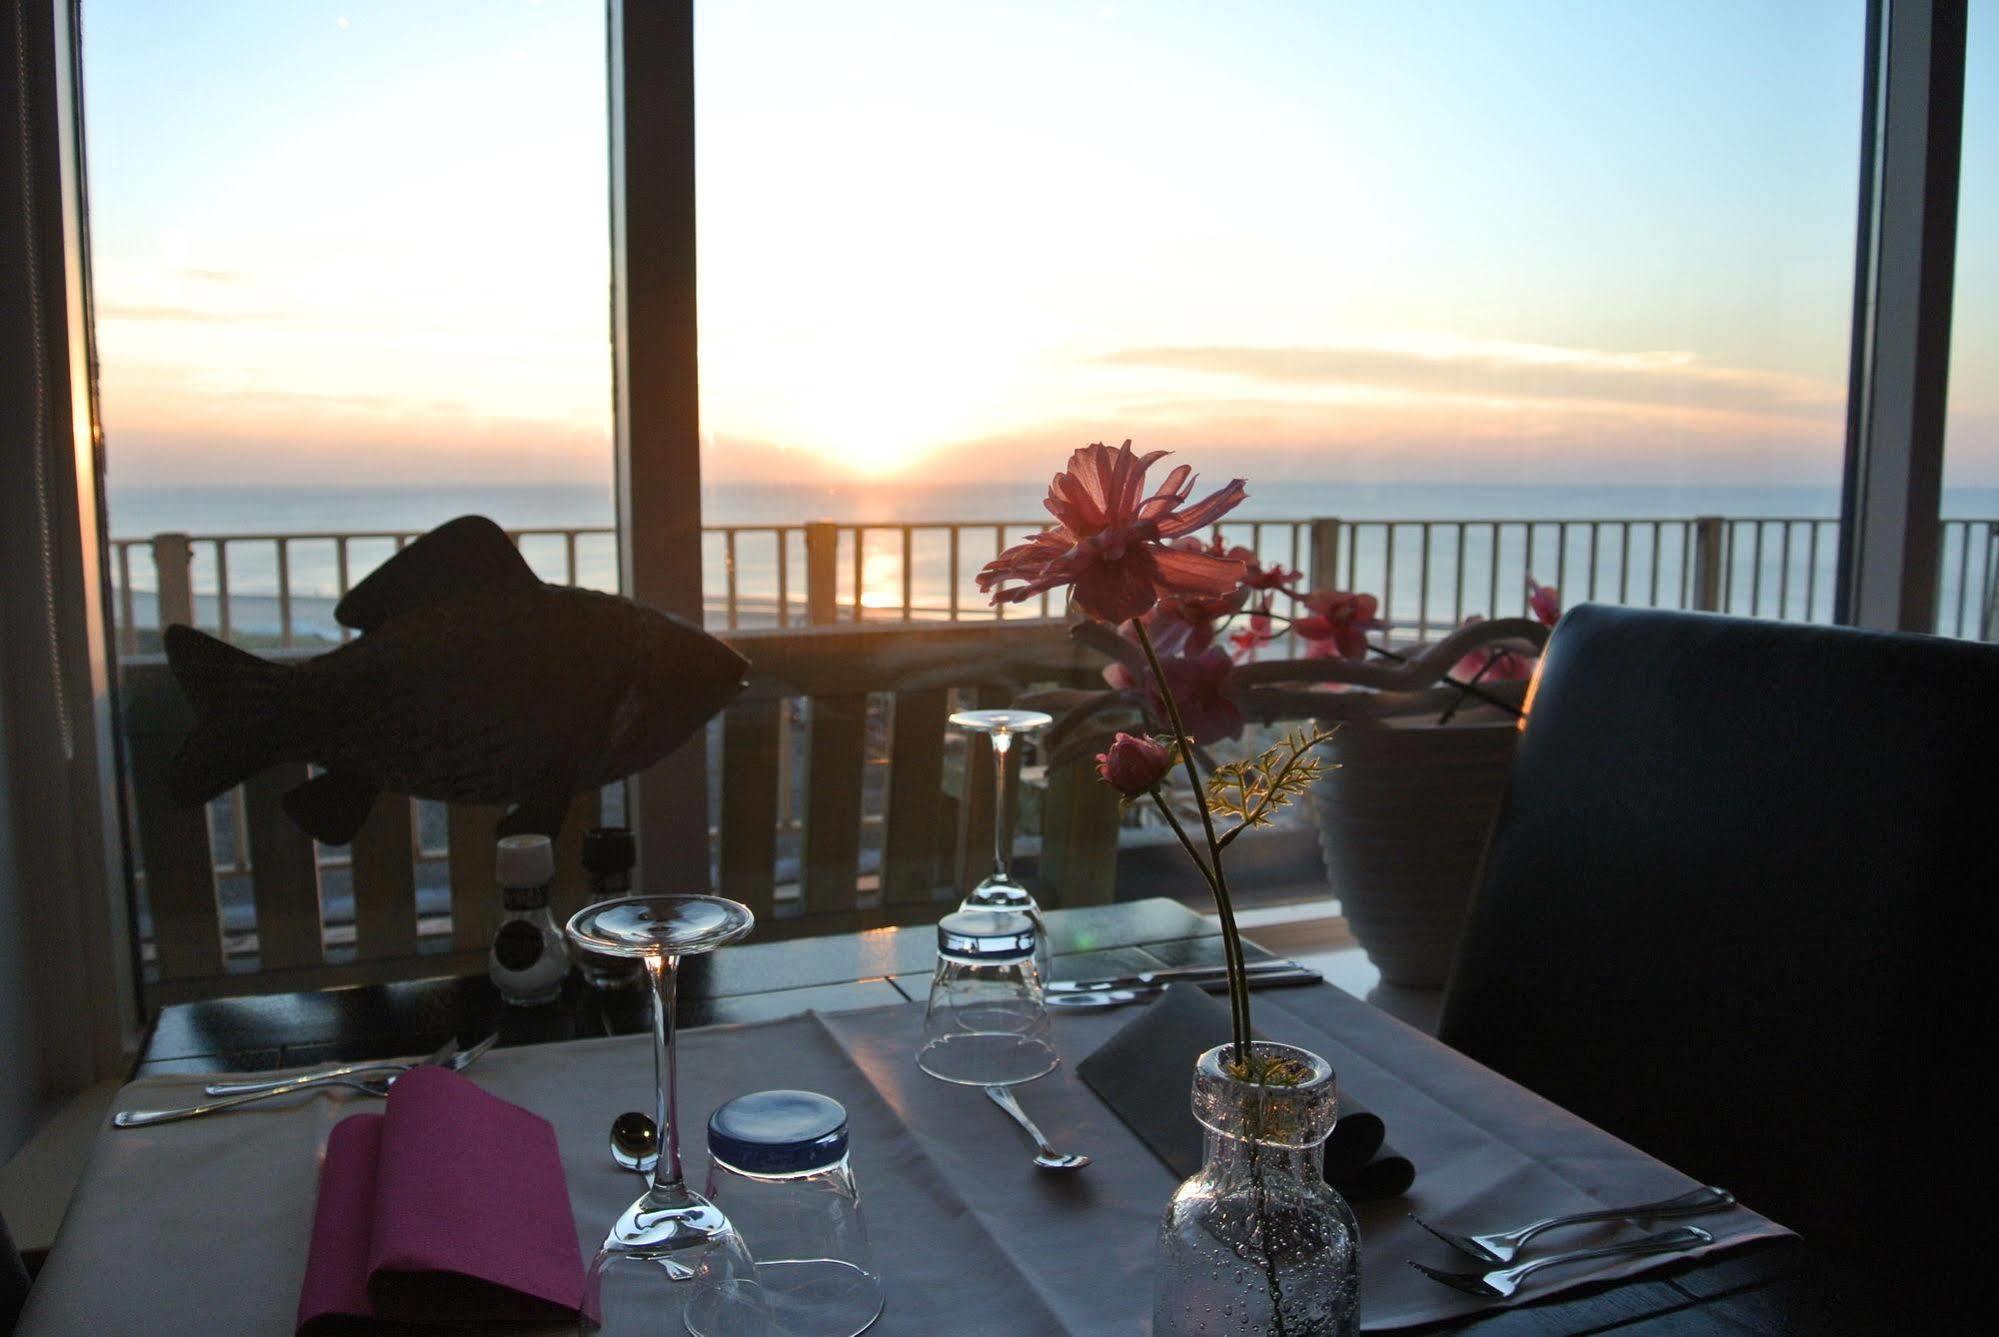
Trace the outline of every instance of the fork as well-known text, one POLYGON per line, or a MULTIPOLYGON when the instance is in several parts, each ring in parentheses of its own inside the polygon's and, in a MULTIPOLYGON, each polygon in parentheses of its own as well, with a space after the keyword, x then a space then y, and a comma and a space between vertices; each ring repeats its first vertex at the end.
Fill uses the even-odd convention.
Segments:
POLYGON ((305 1078, 282 1082, 264 1089, 220 1097, 190 1106, 148 1110, 118 1111, 110 1121, 116 1128, 135 1128, 196 1117, 302 1091, 309 1091, 336 1084, 351 1086, 369 1095, 386 1096, 393 1081, 400 1075, 394 1073, 374 1078, 351 1077, 328 1083, 305 1078))
POLYGON ((1731 1192, 1716 1186, 1704 1186, 1672 1198, 1639 1205, 1604 1208, 1546 1218, 1511 1230, 1479 1235, 1464 1235, 1440 1229, 1411 1214, 1410 1219, 1446 1244, 1478 1262, 1490 1265, 1511 1264, 1527 1241, 1545 1230, 1598 1221, 1625 1219, 1648 1219, 1701 1214, 1734 1206, 1735 1200, 1731 1192))
POLYGON ((1409 1265, 1434 1280, 1467 1294, 1484 1298, 1507 1298, 1513 1295, 1527 1276, 1544 1268, 1606 1257, 1674 1252, 1710 1243, 1714 1236, 1699 1227, 1685 1226, 1623 1243, 1557 1254, 1482 1273, 1443 1271, 1409 1259, 1409 1265))
POLYGON ((354 1085, 353 1078, 399 1075, 416 1067, 434 1066, 455 1072, 462 1071, 486 1052, 498 1041, 496 1032, 467 1050, 459 1051, 455 1037, 429 1056, 415 1062, 379 1061, 350 1064, 287 1078, 271 1078, 246 1081, 216 1081, 205 1086, 205 1094, 212 1096, 247 1094, 266 1091, 281 1085, 297 1089, 304 1085, 354 1085))
MULTIPOLYGON (((112 1125, 119 1128, 135 1128, 196 1117, 280 1096, 319 1089, 331 1085, 345 1085, 377 1097, 385 1097, 394 1081, 414 1064, 399 1071, 365 1067, 361 1071, 382 1071, 382 1076, 366 1077, 355 1074, 328 1079, 324 1074, 279 1080, 250 1091, 221 1096, 199 1104, 165 1109, 124 1111, 113 1114, 112 1125)), ((457 1071, 486 1051, 496 1039, 496 1035, 447 1061, 457 1071)))

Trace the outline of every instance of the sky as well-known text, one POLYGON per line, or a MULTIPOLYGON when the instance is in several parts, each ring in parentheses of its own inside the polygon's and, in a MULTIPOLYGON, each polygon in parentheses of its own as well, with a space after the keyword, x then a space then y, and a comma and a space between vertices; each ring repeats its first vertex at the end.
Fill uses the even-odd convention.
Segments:
MULTIPOLYGON (((1544 0, 1304 0, 1290 4, 704 0, 696 8, 703 474, 712 482, 966 483, 1044 478, 1075 444, 1127 437, 1278 479, 1437 482, 1837 482, 1843 434, 1863 45, 1861 0, 1683 0, 1671 5, 1544 0)), ((85 60, 95 276, 111 483, 577 481, 609 477, 611 432, 603 10, 587 0, 371 3, 85 0, 85 60)), ((1999 13, 1979 0, 1972 22, 1950 449, 1953 479, 1999 483, 1999 231, 1999 13)))

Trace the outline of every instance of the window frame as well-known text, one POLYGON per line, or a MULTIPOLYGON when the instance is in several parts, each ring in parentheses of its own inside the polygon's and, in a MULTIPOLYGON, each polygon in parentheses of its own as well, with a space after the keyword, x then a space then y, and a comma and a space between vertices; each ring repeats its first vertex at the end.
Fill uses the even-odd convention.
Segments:
POLYGON ((1847 438, 1834 621, 1856 627, 1929 633, 1935 631, 1941 532, 1940 507, 1954 286, 1967 20, 1967 0, 1869 0, 1847 438))

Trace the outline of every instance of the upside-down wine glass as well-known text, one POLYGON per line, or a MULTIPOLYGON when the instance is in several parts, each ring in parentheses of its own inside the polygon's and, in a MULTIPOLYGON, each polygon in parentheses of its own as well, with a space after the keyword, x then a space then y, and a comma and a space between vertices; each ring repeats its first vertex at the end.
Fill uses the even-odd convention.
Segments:
POLYGON ((640 959, 652 983, 654 1002, 655 1113, 660 1149, 646 1191, 618 1218, 591 1264, 585 1290, 583 1331, 621 1337, 626 1333, 677 1331, 688 1300, 697 1289, 710 1290, 717 1319, 707 1333, 749 1336, 767 1331, 768 1310, 755 1280, 755 1267, 744 1242, 720 1210, 683 1182, 676 1109, 674 995, 678 963, 683 955, 710 951, 744 936, 754 927, 753 914, 742 904, 715 896, 633 896, 586 907, 569 921, 566 932, 579 946, 606 955, 640 959))
POLYGON ((1026 914, 1034 923, 1036 937, 1035 962, 1044 981, 1049 977, 1050 955, 1049 936, 1038 904, 1029 890, 1013 878, 1011 870, 1018 806, 1014 801, 1008 759, 1016 735, 1026 736, 1052 723, 1052 715, 1018 708, 960 711, 949 716, 950 723, 968 731, 984 733, 990 736, 994 766, 994 865, 992 873, 982 880, 961 903, 960 911, 994 911, 1026 914))

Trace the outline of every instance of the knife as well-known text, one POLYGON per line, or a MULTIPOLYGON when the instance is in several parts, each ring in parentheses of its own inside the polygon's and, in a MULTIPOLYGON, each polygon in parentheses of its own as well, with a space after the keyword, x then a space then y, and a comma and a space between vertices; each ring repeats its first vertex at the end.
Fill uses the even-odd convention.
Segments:
MULTIPOLYGON (((1170 968, 1129 975, 1090 980, 1055 980, 1046 985, 1047 994, 1069 994, 1149 987, 1176 981, 1195 983, 1227 980, 1227 970, 1224 964, 1170 968)), ((1246 963, 1245 970, 1252 982, 1260 976, 1293 973, 1307 970, 1295 962, 1280 960, 1246 963)))
MULTIPOLYGON (((1046 995, 1046 1004, 1050 1009, 1085 1010, 1117 1007, 1150 1000, 1162 994, 1169 984, 1186 980, 1164 980, 1156 983, 1134 987, 1078 992, 1063 992, 1046 995)), ((1323 980, 1317 972, 1295 966, 1285 971, 1267 971, 1253 974, 1249 981, 1252 987, 1313 984, 1323 980)), ((1226 979, 1195 981, 1202 988, 1217 992, 1226 987, 1226 979)))

